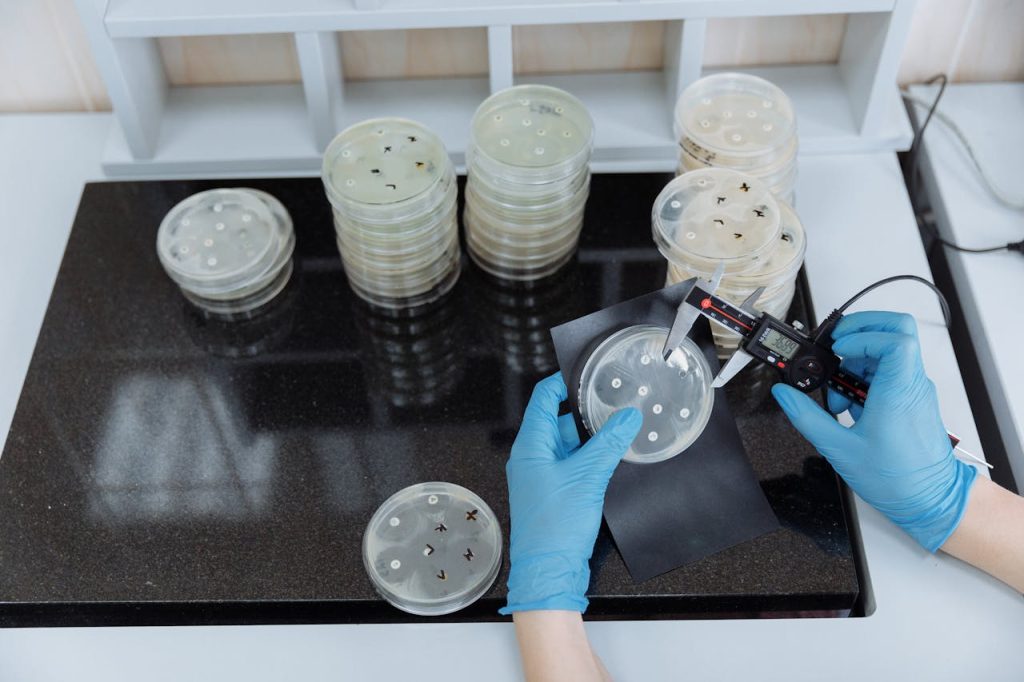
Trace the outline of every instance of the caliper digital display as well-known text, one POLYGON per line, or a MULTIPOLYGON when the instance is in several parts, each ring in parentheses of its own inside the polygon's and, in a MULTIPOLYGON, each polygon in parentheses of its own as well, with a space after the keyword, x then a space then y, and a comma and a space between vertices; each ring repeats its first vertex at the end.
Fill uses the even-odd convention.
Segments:
POLYGON ((767 329, 763 335, 759 338, 759 343, 766 348, 775 352, 775 354, 785 360, 792 360, 794 355, 801 346, 798 342, 786 336, 774 329, 767 329))

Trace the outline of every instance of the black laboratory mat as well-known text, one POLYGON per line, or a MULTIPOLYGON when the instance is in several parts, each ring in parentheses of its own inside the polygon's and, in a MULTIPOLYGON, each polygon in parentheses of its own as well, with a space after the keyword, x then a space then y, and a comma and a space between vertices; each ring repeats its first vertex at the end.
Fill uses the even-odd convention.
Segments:
MULTIPOLYGON (((505 463, 534 383, 557 370, 549 328, 656 289, 665 281, 665 263, 650 241, 650 205, 670 175, 595 175, 577 258, 556 276, 532 287, 510 286, 484 277, 467 259, 452 296, 418 315, 395 318, 362 307, 349 289, 336 249, 331 213, 319 179, 116 182, 86 185, 0 462, 0 625, 96 625, 309 622, 424 622, 384 603, 365 574, 360 549, 361 535, 377 506, 399 489, 421 481, 447 480, 479 493, 500 519, 507 544, 509 526, 505 463), (157 225, 173 204, 202 189, 239 186, 259 188, 277 196, 293 216, 296 236, 295 275, 290 289, 264 313, 242 324, 222 324, 195 313, 160 267, 155 248, 157 225)), ((598 536, 592 567, 589 618, 674 618, 807 612, 825 616, 850 608, 859 593, 853 551, 836 476, 784 418, 768 392, 770 376, 754 373, 724 389, 749 461, 783 528, 639 583, 632 579, 606 528, 598 536)), ((507 561, 493 587, 475 604, 443 621, 505 620, 496 614, 506 597, 507 561)), ((800 292, 792 314, 805 316, 800 292)))

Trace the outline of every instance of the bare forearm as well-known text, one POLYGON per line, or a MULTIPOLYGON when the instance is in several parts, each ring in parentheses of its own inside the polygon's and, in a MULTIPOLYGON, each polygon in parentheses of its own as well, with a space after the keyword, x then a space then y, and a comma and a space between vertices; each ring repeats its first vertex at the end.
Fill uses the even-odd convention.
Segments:
POLYGON ((967 508, 957 528, 942 547, 944 551, 983 570, 1014 588, 1019 592, 1024 592, 1024 499, 1008 491, 987 479, 979 476, 971 491, 967 508))
POLYGON ((524 611, 513 614, 526 679, 530 682, 541 682, 571 680, 608 682, 610 678, 603 665, 591 649, 584 629, 581 614, 570 611, 524 611))

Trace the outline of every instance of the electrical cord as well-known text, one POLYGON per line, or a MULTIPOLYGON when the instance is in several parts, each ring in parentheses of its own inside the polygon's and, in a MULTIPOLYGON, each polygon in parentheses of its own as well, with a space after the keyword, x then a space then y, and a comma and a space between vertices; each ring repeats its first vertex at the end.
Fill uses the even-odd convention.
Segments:
MULTIPOLYGON (((999 187, 985 168, 980 162, 976 151, 964 132, 950 116, 941 111, 936 111, 938 100, 946 85, 942 85, 936 99, 930 102, 919 96, 904 90, 900 92, 904 99, 928 111, 929 119, 933 110, 936 118, 948 127, 962 145, 969 159, 989 191, 995 199, 1009 208, 1019 210, 1024 208, 1024 199, 1011 196, 999 187)), ((922 136, 927 120, 915 136, 915 142, 922 136)), ((924 84, 932 83, 939 78, 935 77, 924 84)))
MULTIPOLYGON (((921 126, 916 130, 908 156, 907 172, 909 179, 909 191, 916 210, 917 200, 918 167, 924 134, 933 117, 936 117, 954 132, 990 193, 999 201, 1010 208, 1019 209, 1024 208, 1024 201, 1017 200, 1004 193, 994 182, 981 164, 974 149, 963 132, 951 118, 937 109, 948 84, 948 77, 943 73, 926 80, 925 85, 941 81, 939 89, 934 99, 930 103, 923 99, 906 91, 902 91, 903 98, 912 103, 927 109, 927 113, 921 126)), ((919 219, 919 224, 930 233, 934 240, 949 248, 965 253, 991 253, 1005 250, 1016 251, 1024 254, 1024 240, 991 247, 975 248, 961 246, 942 237, 930 223, 919 219)))
POLYGON ((845 311, 852 305, 868 293, 879 287, 893 282, 906 280, 919 282, 927 286, 936 294, 942 310, 946 327, 951 325, 951 317, 949 305, 945 297, 936 285, 924 278, 915 275, 905 274, 888 277, 877 281, 864 288, 831 312, 819 326, 814 337, 814 342, 822 345, 831 346, 831 335, 833 330, 845 311))
POLYGON ((917 194, 918 169, 920 154, 920 148, 923 142, 923 136, 935 113, 948 84, 948 77, 944 74, 939 74, 925 81, 924 85, 931 85, 937 81, 941 81, 939 89, 927 112, 925 119, 919 129, 915 132, 909 152, 908 174, 910 179, 910 193, 912 198, 916 200, 917 194))

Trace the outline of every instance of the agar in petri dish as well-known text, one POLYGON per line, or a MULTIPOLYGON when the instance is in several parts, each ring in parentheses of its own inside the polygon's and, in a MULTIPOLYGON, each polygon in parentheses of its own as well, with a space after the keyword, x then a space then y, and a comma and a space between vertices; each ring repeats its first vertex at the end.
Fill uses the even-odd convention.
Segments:
POLYGON ((480 497, 466 488, 448 482, 427 482, 410 486, 395 493, 377 509, 364 532, 362 545, 364 565, 377 592, 395 607, 414 615, 434 616, 452 613, 469 605, 481 597, 494 583, 501 565, 502 539, 501 530, 493 511, 480 497))
POLYGON ((472 139, 479 152, 502 165, 516 167, 541 168, 563 164, 573 170, 588 160, 593 137, 593 122, 584 105, 575 97, 560 89, 541 85, 519 85, 496 93, 483 102, 475 113, 471 126, 472 139))
POLYGON ((240 189, 215 189, 192 195, 173 207, 163 220, 158 231, 157 245, 159 258, 170 276, 181 285, 192 290, 203 289, 213 293, 228 291, 244 284, 253 277, 261 275, 279 254, 280 236, 276 221, 268 206, 254 193, 240 189))
POLYGON ((675 110, 676 132, 683 141, 684 150, 715 165, 739 166, 746 159, 757 159, 758 165, 763 165, 771 155, 794 156, 795 150, 789 151, 796 137, 796 125, 794 112, 788 96, 772 82, 748 74, 736 73, 719 73, 699 79, 686 88, 680 97, 675 110))
POLYGON ((370 119, 349 127, 334 138, 325 152, 322 173, 329 197, 333 201, 338 197, 358 204, 383 205, 399 203, 422 195, 442 179, 450 165, 449 157, 443 144, 437 136, 420 124, 410 120, 397 118, 370 119))
POLYGON ((652 225, 655 241, 662 252, 669 260, 698 271, 712 272, 719 262, 725 263, 725 273, 745 272, 755 267, 759 258, 776 245, 780 230, 779 208, 770 190, 757 178, 731 170, 719 168, 705 168, 686 173, 670 181, 656 198, 652 211, 652 225))
POLYGON ((230 315, 254 311, 276 297, 286 286, 292 274, 295 239, 291 217, 281 202, 268 193, 248 188, 213 189, 192 195, 172 208, 161 223, 157 238, 158 257, 167 274, 179 287, 189 301, 210 313, 230 315))
POLYGON ((597 432, 612 414, 626 407, 635 407, 641 411, 643 418, 641 429, 624 457, 626 461, 638 463, 655 463, 671 458, 687 449, 701 434, 710 418, 714 401, 711 369, 699 347, 688 338, 665 360, 661 352, 669 331, 665 328, 652 325, 636 325, 619 330, 600 343, 585 363, 580 382, 578 401, 583 422, 591 435, 597 432))

